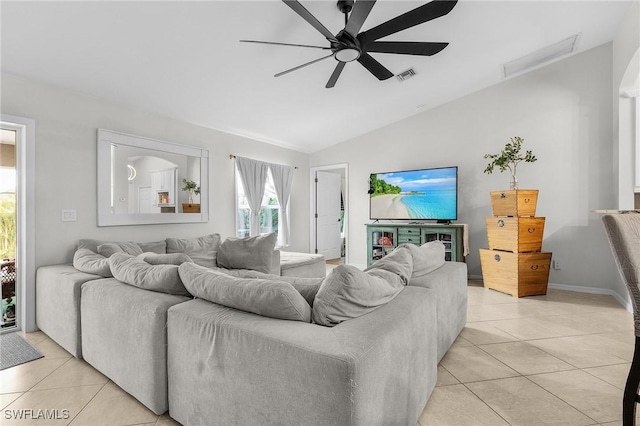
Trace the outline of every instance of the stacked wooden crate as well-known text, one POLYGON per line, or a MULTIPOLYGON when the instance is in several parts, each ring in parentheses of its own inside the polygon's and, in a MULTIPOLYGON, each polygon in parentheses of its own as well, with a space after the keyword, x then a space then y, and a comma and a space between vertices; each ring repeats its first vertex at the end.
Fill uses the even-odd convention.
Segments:
POLYGON ((479 249, 484 286, 517 297, 546 294, 551 260, 551 252, 542 252, 545 217, 535 217, 535 213, 538 195, 538 190, 491 191, 493 217, 486 218, 489 249, 479 249))

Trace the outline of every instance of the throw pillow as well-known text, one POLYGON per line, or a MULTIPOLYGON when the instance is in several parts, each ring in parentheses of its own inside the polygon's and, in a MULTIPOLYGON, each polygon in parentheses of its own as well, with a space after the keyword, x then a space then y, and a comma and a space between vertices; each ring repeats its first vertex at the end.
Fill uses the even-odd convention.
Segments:
POLYGON ((275 247, 277 236, 274 232, 266 235, 240 239, 236 238, 228 238, 221 244, 217 259, 218 266, 230 269, 250 269, 265 273, 270 273, 273 254, 275 247))
POLYGON ((73 259, 73 266, 79 271, 105 277, 112 277, 112 275, 107 258, 88 249, 80 248, 75 253, 73 259))
POLYGON ((377 269, 369 272, 364 272, 355 267, 348 265, 339 265, 330 272, 321 285, 314 302, 312 313, 312 319, 314 323, 331 327, 349 319, 356 318, 374 310, 392 300, 404 288, 398 275, 391 272, 377 269))
POLYGON ((311 308, 298 291, 295 290, 291 284, 282 281, 258 278, 240 278, 231 276, 218 270, 205 268, 192 263, 184 263, 178 267, 180 276, 189 292, 195 296, 220 305, 273 318, 310 322, 311 316, 311 308))
POLYGON ((413 267, 413 258, 411 252, 405 246, 399 246, 386 256, 376 261, 364 270, 367 271, 378 269, 385 270, 396 274, 402 281, 403 285, 407 285, 412 275, 413 267))
POLYGON ((183 284, 178 273, 178 265, 151 265, 139 258, 123 253, 114 253, 108 260, 114 278, 127 284, 147 290, 171 294, 189 296, 189 293, 183 284))
POLYGON ((413 262, 413 270, 411 278, 415 278, 426 275, 445 264, 445 245, 440 241, 432 241, 419 246, 411 244, 402 244, 398 247, 403 247, 412 254, 413 262))
POLYGON ((217 254, 220 244, 220 235, 216 233, 196 238, 188 239, 166 238, 167 248, 167 253, 183 253, 189 256, 194 263, 206 267, 216 267, 216 262, 217 254))
POLYGON ((125 253, 130 255, 135 256, 139 255, 143 253, 142 249, 136 243, 130 242, 122 242, 118 243, 104 243, 97 246, 97 252, 102 255, 108 258, 112 255, 116 253, 125 253))
POLYGON ((151 252, 146 252, 136 256, 139 258, 152 265, 168 264, 173 265, 179 265, 185 262, 193 262, 191 258, 187 254, 181 253, 171 253, 159 254, 151 252))

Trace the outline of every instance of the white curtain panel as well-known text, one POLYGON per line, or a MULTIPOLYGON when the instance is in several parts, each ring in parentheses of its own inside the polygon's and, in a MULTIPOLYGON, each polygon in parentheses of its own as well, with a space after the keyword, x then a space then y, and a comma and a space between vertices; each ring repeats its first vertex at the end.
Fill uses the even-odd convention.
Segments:
POLYGON ((290 233, 289 218, 287 212, 287 206, 290 198, 293 176, 293 168, 289 166, 274 164, 270 164, 270 168, 279 205, 278 236, 278 245, 284 247, 288 246, 290 243, 290 233))
POLYGON ((266 163, 242 157, 236 157, 236 164, 244 189, 251 212, 250 235, 257 236, 260 234, 259 213, 263 196, 265 191, 265 187, 268 170, 268 164, 266 163))

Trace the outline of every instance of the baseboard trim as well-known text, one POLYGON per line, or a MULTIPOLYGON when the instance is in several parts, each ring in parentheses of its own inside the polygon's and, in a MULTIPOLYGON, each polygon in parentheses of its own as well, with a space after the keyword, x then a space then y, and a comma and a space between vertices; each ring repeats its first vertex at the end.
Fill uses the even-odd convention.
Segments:
MULTIPOLYGON (((548 288, 594 294, 608 295, 612 296, 615 300, 629 312, 633 314, 633 308, 630 302, 624 297, 612 289, 607 289, 595 287, 561 284, 553 283, 549 283, 548 288)), ((480 275, 469 275, 469 280, 482 281, 483 277, 480 275)))
POLYGON ((594 294, 610 295, 622 306, 629 312, 633 314, 633 308, 630 302, 625 298, 618 293, 612 289, 606 289, 594 287, 571 285, 563 284, 549 283, 548 286, 550 288, 562 290, 573 291, 594 294))

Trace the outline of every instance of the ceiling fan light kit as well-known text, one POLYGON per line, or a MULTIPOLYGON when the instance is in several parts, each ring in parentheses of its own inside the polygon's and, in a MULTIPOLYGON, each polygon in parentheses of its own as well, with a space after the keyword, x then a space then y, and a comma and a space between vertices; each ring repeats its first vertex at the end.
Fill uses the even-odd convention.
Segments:
POLYGON ((330 46, 326 47, 297 44, 250 40, 241 40, 241 42, 248 42, 322 49, 331 50, 331 54, 303 64, 276 74, 277 77, 310 65, 333 56, 338 62, 325 87, 330 88, 334 87, 346 63, 357 61, 379 80, 385 80, 395 75, 369 54, 369 52, 427 56, 433 55, 443 50, 449 44, 444 42, 415 42, 393 41, 377 41, 382 38, 448 14, 456 4, 458 0, 434 0, 363 32, 359 32, 368 16, 376 1, 372 0, 338 0, 337 9, 345 15, 345 28, 335 35, 331 32, 300 3, 296 0, 281 0, 318 31, 329 41, 330 46))

